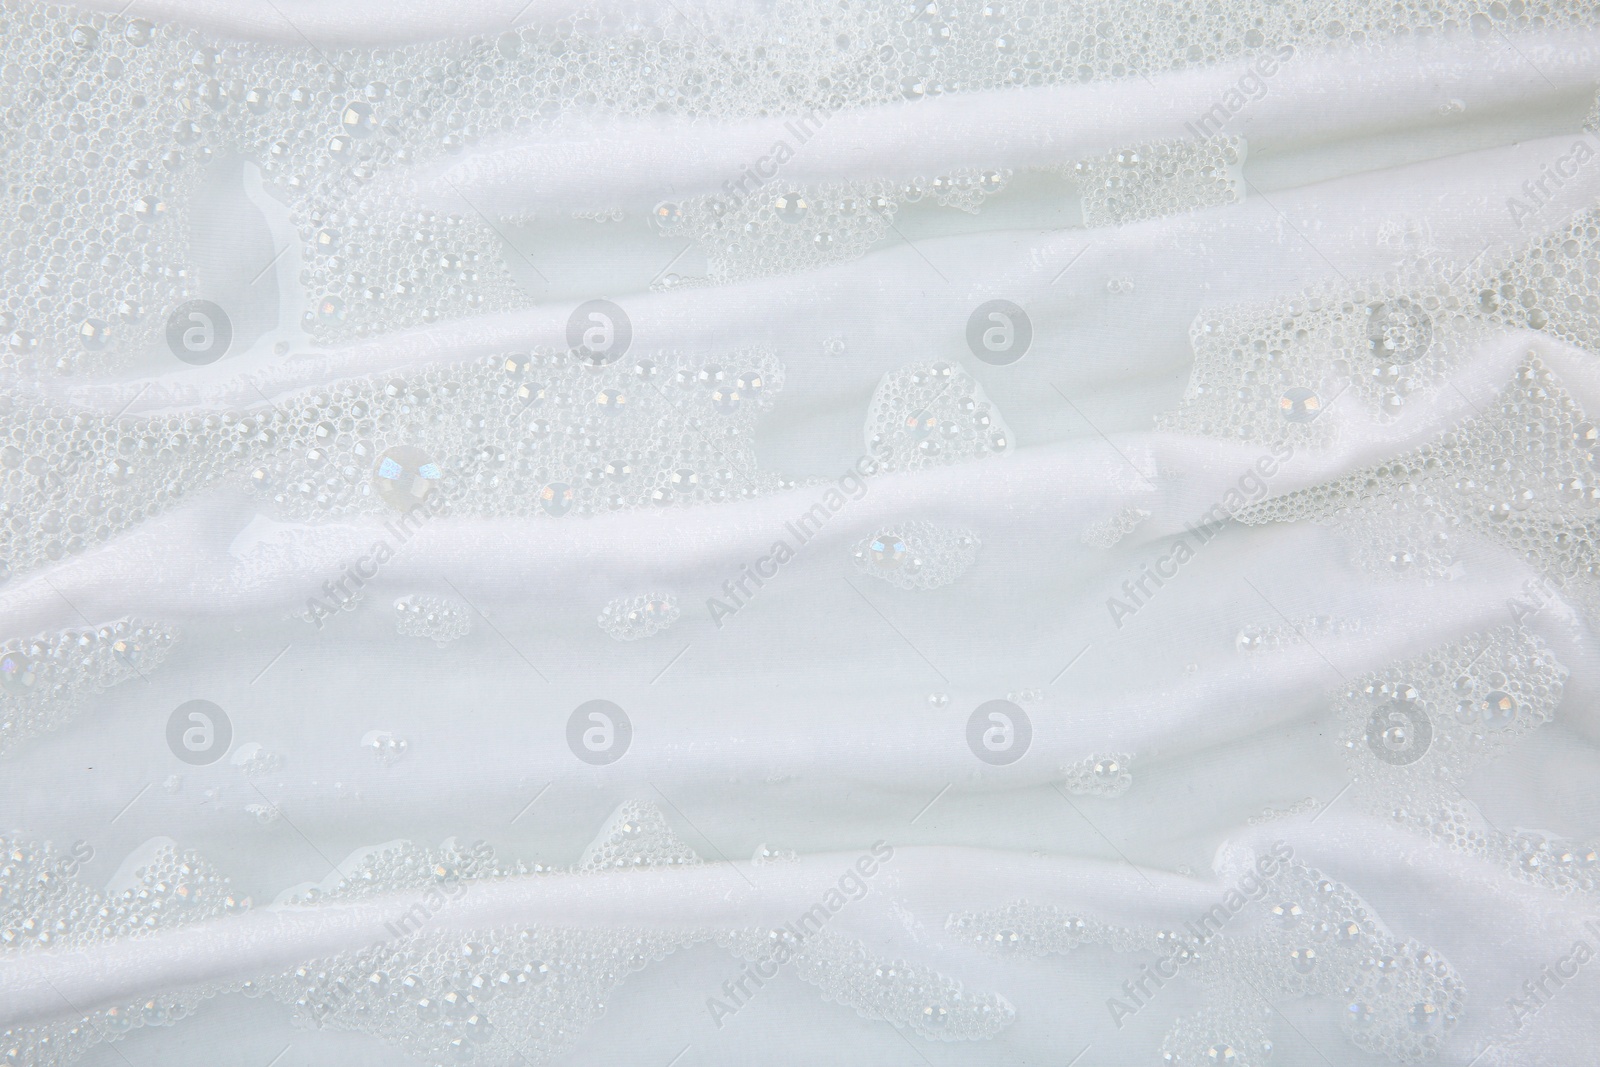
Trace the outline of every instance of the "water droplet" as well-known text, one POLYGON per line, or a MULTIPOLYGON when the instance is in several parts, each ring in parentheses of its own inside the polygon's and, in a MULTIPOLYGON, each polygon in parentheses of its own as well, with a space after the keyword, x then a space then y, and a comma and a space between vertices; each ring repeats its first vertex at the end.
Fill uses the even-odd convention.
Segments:
POLYGON ((366 733, 361 740, 362 747, 371 751, 383 766, 391 766, 400 761, 408 753, 409 743, 405 740, 397 737, 389 731, 375 730, 366 733))

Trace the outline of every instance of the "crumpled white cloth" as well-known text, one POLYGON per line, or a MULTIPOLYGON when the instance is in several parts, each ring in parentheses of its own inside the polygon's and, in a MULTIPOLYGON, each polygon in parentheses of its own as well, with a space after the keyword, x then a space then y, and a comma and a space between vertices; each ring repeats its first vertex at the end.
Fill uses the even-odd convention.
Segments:
MULTIPOLYGON (((335 889, 351 855, 383 841, 487 840, 502 857, 571 866, 621 803, 652 803, 703 865, 485 879, 428 928, 462 938, 525 925, 680 933, 776 927, 805 911, 875 841, 896 855, 829 927, 877 960, 932 969, 1015 1010, 986 1040, 937 1042, 785 972, 724 1026, 708 1008, 739 961, 703 939, 625 978, 557 1063, 1156 1063, 1174 1023, 1220 1003, 1199 981, 1179 978, 1124 1023, 1111 1005, 1154 956, 1148 947, 1097 943, 1042 957, 993 953, 954 933, 950 917, 1026 903, 1153 935, 1202 916, 1274 847, 1356 894, 1397 943, 1447 959, 1467 995, 1434 1051, 1438 1064, 1587 1064, 1600 1028, 1599 963, 1564 963, 1600 951, 1594 893, 1565 891, 1404 824, 1354 784, 1334 704, 1370 674, 1513 624, 1567 671, 1552 719, 1449 787, 1485 833, 1600 843, 1600 645, 1576 595, 1517 617, 1538 568, 1502 542, 1465 535, 1459 571, 1437 582, 1375 573, 1353 560, 1360 524, 1227 523, 1129 616, 1110 606, 1234 489, 1253 503, 1385 464, 1472 418, 1536 355, 1591 418, 1600 412, 1596 354, 1537 330, 1489 330, 1393 420, 1348 396, 1318 416, 1338 440, 1258 469, 1265 445, 1156 431, 1155 418, 1180 404, 1193 360, 1190 325, 1218 306, 1268 306, 1432 262, 1502 262, 1597 201, 1600 165, 1582 167, 1527 221, 1505 204, 1579 140, 1600 70, 1597 30, 1460 34, 1353 49, 1304 47, 1228 130, 1249 144, 1239 201, 1117 226, 1084 226, 1058 186, 1024 183, 955 223, 914 216, 861 259, 720 286, 649 290, 680 246, 636 225, 597 251, 563 230, 574 212, 620 209, 637 222, 659 202, 708 194, 771 141, 786 117, 722 122, 571 117, 379 178, 423 207, 511 217, 541 276, 524 307, 278 353, 279 324, 210 367, 176 366, 159 351, 103 375, 4 382, 8 396, 137 419, 253 411, 357 376, 378 379, 560 341, 573 305, 601 290, 627 307, 637 352, 768 350, 784 365, 785 385, 753 437, 760 467, 794 483, 731 503, 553 519, 464 514, 435 519, 394 547, 351 611, 312 608, 388 530, 388 513, 320 523, 283 520, 237 483, 202 488, 107 542, 0 583, 0 641, 140 617, 181 634, 161 666, 98 692, 73 693, 61 726, 0 754, 0 832, 89 851, 71 876, 96 889, 127 883, 122 859, 155 837, 201 853, 254 908, 73 948, 0 945, 0 1030, 82 1017, 113 1003, 225 987, 370 947, 415 897, 404 887, 312 907, 281 899, 307 882, 335 889), (732 615, 726 589, 870 449, 862 434, 875 386, 898 368, 943 360, 966 368, 1011 429, 1007 455, 873 476, 732 615), (855 565, 856 545, 910 520, 972 531, 981 543, 971 567, 937 590, 896 588, 855 565), (265 764, 178 762, 165 730, 174 708, 195 698, 226 710, 234 753, 256 744, 265 764), (1029 354, 1009 367, 978 362, 963 335, 971 308, 994 297, 1025 304, 1035 333, 1029 354), (585 764, 567 742, 572 709, 599 698, 626 709, 633 738, 616 764, 585 764), (1032 739, 1016 764, 988 764, 968 743, 973 710, 1002 697, 1027 711, 1032 739), (660 590, 674 595, 682 616, 662 634, 618 643, 596 621, 608 602, 660 590), (440 646, 396 633, 392 602, 419 594, 453 601, 472 623, 469 635, 440 646), (1115 796, 1073 786, 1106 759, 1132 774, 1115 796), (1147 513, 1110 548, 1084 535, 1131 509, 1147 513), (381 730, 407 743, 399 762, 377 760, 366 739, 381 730), (1282 647, 1244 652, 1242 631, 1283 633, 1282 647), (764 845, 794 859, 752 864, 764 845)), ((783 177, 789 183, 905 178, 961 167, 1054 167, 1153 139, 1175 138, 1246 70, 1242 64, 1091 83, 963 93, 836 114, 783 177)), ((228 991, 171 1028, 147 1026, 87 1051, 81 1063, 414 1063, 371 1033, 293 1026, 289 1006, 228 991)), ((350 48, 468 33, 563 15, 558 4, 396 5, 381 16, 337 2, 256 13, 198 0, 161 0, 144 13, 221 34, 350 48)), ((1218 1063, 1378 1063, 1340 1027, 1351 997, 1234 988, 1272 1042, 1218 1063)), ((197 236, 196 260, 251 290, 257 249, 286 223, 245 162, 210 208, 225 220, 197 236)), ((299 302, 294 254, 271 275, 283 308, 299 302)), ((1230 935, 1271 923, 1269 896, 1230 935)))

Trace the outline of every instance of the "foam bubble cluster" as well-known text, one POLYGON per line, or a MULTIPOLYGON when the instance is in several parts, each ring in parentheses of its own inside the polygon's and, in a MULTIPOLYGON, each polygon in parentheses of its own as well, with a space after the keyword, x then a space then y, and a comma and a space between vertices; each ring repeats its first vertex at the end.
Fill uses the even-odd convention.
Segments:
POLYGON ((980 385, 962 366, 945 362, 910 365, 884 375, 873 395, 864 432, 868 453, 878 461, 880 471, 913 470, 1006 453, 1014 446, 1010 431, 980 385))
POLYGON ((1085 528, 1080 537, 1080 542, 1090 547, 1111 548, 1152 514, 1146 510, 1130 504, 1125 506, 1112 516, 1094 523, 1085 528))
POLYGON ((981 172, 957 171, 928 179, 916 178, 903 183, 885 180, 786 186, 765 184, 740 195, 701 197, 658 205, 653 215, 662 236, 690 238, 705 254, 709 272, 704 279, 686 279, 671 274, 654 283, 656 288, 671 288, 695 282, 715 283, 809 269, 857 258, 885 237, 903 204, 927 201, 976 213, 983 200, 1006 187, 1010 171, 990 170, 981 172))
MULTIPOLYGON (((11 151, 5 156, 4 212, 22 248, 76 248, 74 260, 25 258, 0 268, 6 296, 3 364, 68 371, 155 345, 169 310, 197 293, 197 273, 188 257, 188 204, 213 160, 240 155, 260 168, 268 192, 285 205, 297 239, 303 323, 322 340, 511 308, 530 301, 502 252, 502 226, 466 201, 440 208, 417 186, 416 168, 448 159, 512 130, 551 131, 562 116, 719 118, 824 114, 858 107, 1019 86, 1082 83, 1238 61, 1288 45, 1350 46, 1474 25, 1505 31, 1595 24, 1592 4, 1550 0, 1485 12, 1463 0, 1431 0, 1400 9, 1303 1, 1251 4, 1205 13, 1206 33, 1188 16, 1131 19, 1115 0, 1058 10, 1023 5, 856 5, 816 12, 800 0, 784 0, 762 14, 702 13, 703 23, 585 12, 500 33, 378 49, 331 48, 226 39, 210 32, 124 13, 101 13, 17 0, 3 14, 12 60, 7 82, 39 88, 10 107, 11 151)), ((1144 149, 1176 190, 1146 191, 1148 180, 1090 183, 1090 216, 1117 220, 1225 196, 1228 141, 1144 149)), ((770 264, 802 266, 825 234, 842 247, 857 238, 848 225, 806 234, 770 264)), ((963 174, 929 176, 955 201, 976 193, 963 174)), ((748 246, 729 254, 730 262, 757 256, 748 246)))
POLYGON ((863 943, 822 929, 806 933, 803 940, 792 928, 774 930, 752 929, 718 937, 718 943, 756 965, 782 963, 799 979, 817 987, 825 999, 853 1007, 862 1018, 887 1021, 908 1029, 925 1040, 944 1041, 978 1040, 992 1037, 1012 1023, 1016 1011, 1004 997, 992 992, 969 993, 959 982, 935 970, 909 962, 874 957, 863 943))
POLYGON ((457 599, 426 594, 412 594, 397 599, 395 603, 397 632, 403 635, 425 638, 442 647, 469 634, 473 626, 471 609, 457 599))
POLYGON ((1590 351, 1600 345, 1600 209, 1590 208, 1550 233, 1535 238, 1500 265, 1456 264, 1426 253, 1405 270, 1385 278, 1353 285, 1332 282, 1273 305, 1224 307, 1201 313, 1189 331, 1196 359, 1180 406, 1156 420, 1159 429, 1267 444, 1286 441, 1322 448, 1337 440, 1336 421, 1320 417, 1334 403, 1360 405, 1368 417, 1381 422, 1393 419, 1418 397, 1442 387, 1461 355, 1482 339, 1508 329, 1535 329, 1590 351))
POLYGON ((674 595, 661 593, 648 593, 630 597, 617 598, 609 602, 598 617, 599 626, 610 636, 620 641, 632 641, 652 636, 667 629, 679 618, 681 612, 674 595))
POLYGON ((1568 672, 1539 638, 1521 627, 1505 626, 1446 645, 1358 679, 1335 700, 1334 711, 1354 778, 1354 801, 1456 850, 1492 859, 1521 880, 1564 891, 1600 892, 1600 861, 1594 844, 1535 829, 1500 830, 1470 809, 1460 788, 1466 777, 1534 730, 1553 721, 1568 672))
POLYGON ((1235 514, 1244 523, 1305 520, 1335 523, 1351 532, 1359 561, 1378 572, 1449 577, 1456 559, 1456 539, 1468 533, 1512 549, 1556 587, 1565 587, 1590 613, 1600 610, 1600 431, 1540 359, 1530 356, 1519 368, 1512 383, 1485 409, 1426 445, 1325 484, 1266 499, 1235 514))
POLYGON ((52 731, 77 718, 90 696, 135 677, 144 677, 164 663, 178 635, 173 628, 152 621, 129 617, 97 627, 40 634, 28 640, 12 639, 0 642, 0 754, 27 738, 52 731))
POLYGON ((1202 140, 1158 141, 1127 147, 1090 159, 1076 162, 1063 170, 1077 181, 1082 195, 1084 220, 1087 225, 1119 224, 1240 200, 1243 187, 1244 142, 1235 136, 1202 140))
POLYGON ((1112 798, 1123 795, 1132 785, 1133 777, 1130 767, 1131 757, 1124 754, 1102 756, 1094 755, 1062 768, 1061 784, 1067 791, 1077 795, 1088 795, 1112 798))
POLYGON ((0 838, 0 951, 17 952, 49 948, 81 948, 122 938, 147 936, 164 929, 249 909, 250 899, 234 894, 227 880, 195 852, 181 850, 165 839, 154 839, 142 848, 143 862, 129 863, 127 881, 102 893, 81 882, 71 855, 62 853, 50 845, 0 838))
MULTIPOLYGON (((1181 973, 1200 985, 1208 998, 1204 1009, 1176 1021, 1162 1044, 1163 1061, 1176 1067, 1198 1067, 1214 1063, 1263 1064, 1272 1050, 1262 1001, 1294 996, 1318 996, 1338 1012, 1345 1035, 1360 1049, 1404 1063, 1434 1056, 1459 1020, 1467 995, 1458 974, 1440 954, 1414 941, 1396 938, 1355 892, 1295 859, 1267 863, 1248 895, 1234 888, 1218 906, 1183 923, 1182 929, 1139 929, 1104 923, 1051 906, 1017 902, 993 911, 951 915, 948 930, 991 952, 1037 957, 1069 953, 1082 944, 1102 944, 1120 952, 1156 953, 1162 962, 1137 971, 1135 986, 1147 995, 1181 973)), ((1143 1005, 1131 997, 1121 1005, 1130 1015, 1143 1005)))
POLYGON ((1295 618, 1282 625, 1251 625, 1243 627, 1236 636, 1235 646, 1238 651, 1246 653, 1278 651, 1285 648, 1306 645, 1314 647, 1317 641, 1326 638, 1343 638, 1362 632, 1364 628, 1360 619, 1351 619, 1320 614, 1295 618))
POLYGON ((580 870, 595 870, 665 866, 693 866, 703 862, 694 850, 680 840, 654 805, 630 801, 620 806, 584 853, 578 864, 580 870))
MULTIPOLYGON (((777 930, 753 929, 529 926, 450 932, 432 928, 435 918, 481 884, 522 877, 586 877, 619 869, 676 869, 701 863, 650 803, 629 801, 618 807, 575 866, 555 867, 501 859, 487 842, 448 840, 435 850, 401 840, 357 851, 322 882, 287 888, 274 906, 310 909, 339 902, 392 900, 395 910, 386 938, 374 946, 305 961, 292 969, 92 1010, 85 1015, 0 1032, 0 1049, 21 1064, 64 1067, 100 1041, 114 1041, 138 1026, 170 1025, 190 1015, 203 1000, 227 992, 269 998, 289 1008, 297 1026, 371 1033, 425 1063, 549 1061, 569 1049, 602 1011, 614 987, 628 975, 686 946, 713 941, 749 962, 771 959, 785 939, 780 967, 866 1018, 888 1020, 933 1041, 989 1038, 1013 1021, 1014 1008, 996 993, 965 991, 959 982, 921 965, 875 957, 861 942, 818 926, 814 919, 777 930)), ((46 845, 0 840, 0 953, 47 945, 80 945, 113 937, 134 935, 249 908, 200 858, 158 841, 128 887, 107 898, 79 884, 75 871, 61 873, 66 856, 46 845)), ((772 852, 763 862, 796 862, 792 853, 772 852)))
POLYGON ((542 347, 460 363, 433 365, 405 375, 354 378, 248 410, 187 416, 117 417, 70 411, 40 401, 18 406, 8 443, 0 444, 0 483, 15 514, 37 515, 39 522, 0 524, 0 564, 9 575, 78 553, 173 506, 186 495, 215 484, 243 484, 283 520, 315 521, 407 510, 425 503, 431 513, 562 517, 641 507, 679 506, 744 498, 775 488, 781 479, 757 469, 749 432, 783 385, 782 367, 770 353, 748 349, 695 359, 663 352, 604 363, 576 353, 542 347))
POLYGON ((972 530, 918 521, 909 521, 888 526, 854 546, 852 554, 857 570, 907 590, 938 588, 956 581, 967 572, 976 560, 981 543, 972 530))

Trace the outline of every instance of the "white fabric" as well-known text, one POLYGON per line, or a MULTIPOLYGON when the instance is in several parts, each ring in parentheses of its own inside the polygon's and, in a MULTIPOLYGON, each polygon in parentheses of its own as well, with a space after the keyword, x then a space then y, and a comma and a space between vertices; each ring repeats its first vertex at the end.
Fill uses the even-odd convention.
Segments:
MULTIPOLYGON (((1204 915, 1275 843, 1359 897, 1396 942, 1442 955, 1466 989, 1465 1010, 1440 1037, 1435 1063, 1593 1063, 1600 1026, 1600 962, 1585 965, 1520 1026, 1511 1000, 1582 941, 1600 954, 1594 892, 1559 890, 1392 818, 1353 778, 1334 705, 1365 676, 1514 623, 1568 671, 1552 719, 1461 778, 1458 794, 1486 833, 1531 828, 1568 842, 1600 842, 1600 645, 1576 587, 1522 622, 1512 610, 1540 569, 1511 546, 1464 530, 1449 581, 1379 574, 1355 561, 1362 523, 1229 522, 1129 617, 1109 606, 1272 452, 1265 444, 1155 429, 1186 398, 1194 323, 1223 306, 1263 307, 1437 264, 1497 266, 1597 202, 1600 166, 1590 162, 1522 223, 1505 203, 1578 140, 1600 76, 1600 30, 1564 27, 1302 50, 1226 130, 1248 142, 1239 201, 1117 225, 1086 225, 1056 167, 1150 141, 1178 138, 1246 69, 1243 62, 1109 81, 968 92, 835 114, 778 179, 797 186, 1006 167, 1019 175, 977 215, 903 209, 888 237, 860 259, 713 286, 649 289, 688 241, 660 239, 644 221, 656 203, 710 195, 782 133, 784 119, 569 117, 379 176, 375 188, 433 209, 494 217, 516 250, 483 248, 528 288, 523 305, 317 345, 301 329, 300 250, 253 278, 293 229, 248 160, 202 191, 194 258, 245 308, 271 283, 273 309, 240 319, 238 348, 209 367, 178 364, 160 347, 87 375, 13 374, 3 386, 14 399, 136 419, 258 411, 360 376, 377 380, 562 341, 572 306, 599 293, 626 306, 636 354, 770 351, 785 379, 752 435, 758 467, 788 482, 729 503, 553 517, 463 513, 431 519, 382 565, 357 608, 308 622, 309 603, 387 532, 388 510, 314 523, 280 516, 241 482, 185 485, 181 500, 108 540, 0 583, 1 640, 138 618, 173 626, 180 637, 161 666, 75 700, 61 726, 0 755, 0 832, 92 852, 74 877, 103 890, 140 845, 160 837, 203 855, 253 908, 72 948, 0 946, 0 1030, 80 1017, 114 1002, 221 989, 188 1019, 89 1048, 80 1063, 421 1063, 369 1032, 294 1026, 289 1005, 240 995, 236 985, 372 946, 417 897, 403 886, 317 906, 280 899, 379 842, 488 841, 504 861, 570 867, 622 803, 652 803, 703 865, 486 878, 430 919, 429 935, 533 926, 642 930, 702 937, 625 979, 555 1063, 1156 1064, 1174 1023, 1217 1003, 1200 981, 1178 978, 1122 1024, 1108 1005, 1155 955, 1147 944, 1092 943, 1038 958, 983 951, 949 921, 1023 902, 1150 935, 1204 915), (783 973, 721 1027, 707 1007, 743 963, 707 936, 793 920, 880 840, 895 853, 828 928, 878 959, 927 968, 1009 1003, 1015 1019, 981 1041, 934 1041, 783 973), (733 614, 710 604, 865 454, 869 402, 885 374, 943 360, 973 376, 1012 435, 1007 455, 877 474, 733 614), (851 559, 857 544, 908 520, 971 530, 982 543, 973 566, 939 589, 910 590, 877 581, 851 559), (198 697, 226 709, 234 754, 250 743, 283 762, 251 775, 232 757, 201 767, 178 762, 164 732, 173 708, 198 697), (1009 367, 978 362, 964 340, 971 309, 994 297, 1025 305, 1035 334, 1029 354, 1009 367), (631 716, 632 746, 616 764, 587 766, 567 746, 568 715, 600 697, 631 716), (973 709, 1004 697, 1027 710, 1033 739, 1016 765, 986 765, 967 745, 973 709), (595 622, 608 601, 658 591, 675 595, 682 617, 661 635, 618 643, 595 622), (397 634, 393 601, 431 595, 465 606, 472 632, 444 646, 397 634), (1240 651, 1241 630, 1295 627, 1321 615, 1336 628, 1273 650, 1240 651), (1116 757, 1133 777, 1117 796, 1073 787, 1083 767, 1116 757), (1083 536, 1129 507, 1149 514, 1110 548, 1083 536), (380 729, 406 741, 404 759, 380 762, 362 739, 380 729), (573 212, 615 210, 623 224, 580 231, 573 212), (796 857, 754 865, 762 845, 796 857)), ((1600 414, 1595 354, 1547 332, 1489 325, 1391 419, 1351 392, 1318 416, 1333 443, 1295 449, 1261 494, 1277 497, 1388 463, 1482 413, 1534 355, 1591 418, 1600 414)), ((558 19, 556 5, 289 5, 275 18, 198 0, 163 0, 144 15, 227 35, 359 49, 558 19)), ((1235 989, 1285 1065, 1381 1063, 1340 1028, 1352 996, 1235 989)), ((1272 922, 1253 912, 1230 935, 1272 922)))

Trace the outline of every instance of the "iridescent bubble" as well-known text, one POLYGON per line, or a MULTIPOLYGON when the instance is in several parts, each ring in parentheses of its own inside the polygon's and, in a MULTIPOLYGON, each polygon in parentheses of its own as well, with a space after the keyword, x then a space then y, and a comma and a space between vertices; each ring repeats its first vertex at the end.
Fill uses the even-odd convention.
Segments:
POLYGON ((535 382, 523 382, 517 388, 515 395, 520 404, 526 407, 531 407, 539 404, 547 398, 547 388, 543 383, 535 382))
POLYGON ((904 560, 907 553, 907 547, 903 537, 890 533, 876 535, 869 543, 868 548, 871 561, 875 566, 886 568, 899 567, 904 560))
POLYGON ((797 192, 787 192, 777 197, 774 202, 774 206, 779 216, 784 222, 797 223, 806 215, 809 209, 809 205, 803 195, 797 192))
POLYGON ((930 436, 939 425, 939 420, 937 416, 926 410, 921 410, 908 415, 905 420, 905 427, 915 439, 922 440, 930 436))
POLYGON ((658 225, 664 230, 676 230, 682 223, 684 214, 680 205, 670 202, 662 202, 656 206, 653 212, 653 216, 658 225))
POLYGON ((379 457, 373 473, 373 484, 379 496, 387 505, 405 512, 423 501, 439 487, 443 474, 430 455, 415 446, 399 445, 385 450, 379 457))
POLYGON ((0 689, 14 696, 24 695, 32 691, 38 681, 37 668, 31 659, 19 652, 12 651, 0 655, 0 689))
POLYGON ((1402 298, 1392 302, 1375 304, 1369 307, 1367 334, 1372 354, 1382 362, 1393 363, 1411 363, 1424 354, 1431 345, 1433 336, 1432 320, 1424 311, 1407 299, 1402 298))
POLYGON ((1415 1032, 1427 1032, 1435 1028, 1440 1020, 1440 1012, 1438 1006, 1429 1002, 1419 1002, 1413 1006, 1407 1017, 1408 1026, 1415 1032))
POLYGON ((723 384, 718 386, 712 391, 711 398, 713 404, 720 412, 731 413, 737 410, 741 404, 743 397, 736 385, 723 384))
POLYGON ((1487 694, 1481 704, 1483 722, 1488 728, 1499 730, 1506 729, 1515 722, 1517 714, 1517 702, 1511 695, 1503 691, 1495 690, 1487 694))
POLYGON ((103 350, 106 346, 109 338, 109 324, 102 320, 90 318, 85 320, 79 325, 78 333, 79 341, 86 350, 95 351, 103 350))
POLYGON ((557 481, 548 483, 540 490, 539 497, 540 506, 547 514, 558 517, 567 514, 571 509, 575 501, 575 494, 571 486, 566 483, 557 481))
POLYGON ((1292 387, 1283 393, 1279 401, 1280 414, 1288 421, 1298 423, 1307 423, 1313 421, 1321 412, 1322 406, 1320 398, 1313 390, 1303 387, 1292 387))
POLYGON ((359 101, 348 104, 340 115, 341 126, 353 137, 362 138, 370 137, 376 128, 376 121, 373 109, 369 104, 359 101))

